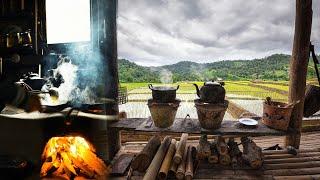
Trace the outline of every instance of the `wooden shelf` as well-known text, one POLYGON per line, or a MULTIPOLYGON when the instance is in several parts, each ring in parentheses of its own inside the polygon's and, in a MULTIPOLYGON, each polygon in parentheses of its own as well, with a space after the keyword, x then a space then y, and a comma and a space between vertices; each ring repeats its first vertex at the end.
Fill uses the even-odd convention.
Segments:
POLYGON ((25 23, 31 21, 33 17, 31 14, 21 14, 21 15, 5 16, 0 16, 0 22, 23 22, 25 23))
POLYGON ((119 129, 120 130, 138 131, 149 132, 172 133, 180 133, 205 134, 213 135, 236 136, 280 136, 285 135, 290 133, 288 130, 288 132, 272 129, 261 123, 259 119, 259 124, 253 128, 244 126, 240 124, 236 121, 232 121, 228 120, 222 122, 221 128, 214 130, 208 130, 201 128, 198 119, 189 119, 177 118, 172 126, 168 128, 161 128, 155 127, 153 123, 151 118, 131 118, 127 119, 121 120, 110 125, 110 127, 119 129))
POLYGON ((32 46, 22 46, 20 47, 4 48, 0 48, 0 55, 6 55, 14 53, 23 54, 33 54, 34 52, 34 50, 32 46))

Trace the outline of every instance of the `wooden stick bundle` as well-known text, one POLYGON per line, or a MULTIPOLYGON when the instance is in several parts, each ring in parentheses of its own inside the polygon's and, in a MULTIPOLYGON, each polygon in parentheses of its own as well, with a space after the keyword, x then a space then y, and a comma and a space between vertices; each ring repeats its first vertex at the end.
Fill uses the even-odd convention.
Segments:
POLYGON ((234 138, 229 138, 228 144, 229 148, 229 153, 231 157, 231 166, 234 168, 238 166, 240 164, 242 164, 242 153, 239 148, 237 142, 234 141, 234 138))
POLYGON ((184 153, 187 149, 186 150, 186 145, 188 137, 188 134, 187 133, 183 133, 181 136, 180 141, 179 141, 177 149, 175 154, 173 158, 173 160, 175 163, 179 165, 182 161, 182 160, 184 153))
POLYGON ((158 135, 154 136, 149 140, 147 144, 143 149, 135 158, 132 162, 131 164, 131 168, 140 172, 145 172, 146 170, 149 166, 152 160, 156 153, 159 146, 160 146, 161 142, 160 136, 156 136, 158 135))
POLYGON ((187 149, 184 153, 182 161, 178 166, 176 174, 176 178, 179 180, 184 179, 185 175, 186 162, 187 160, 188 151, 187 149))
POLYGON ((223 155, 223 154, 219 156, 219 162, 221 165, 225 165, 225 166, 230 164, 231 162, 231 157, 227 154, 223 155))
POLYGON ((225 139, 223 137, 219 136, 217 136, 215 140, 217 150, 219 154, 219 163, 222 165, 229 165, 231 163, 231 159, 228 151, 228 147, 226 143, 225 144, 225 139))
POLYGON ((210 145, 211 154, 210 155, 208 158, 208 162, 212 164, 215 164, 219 162, 219 154, 217 150, 216 143, 214 142, 213 141, 210 145))
POLYGON ((218 153, 221 155, 227 155, 228 153, 228 147, 226 143, 225 144, 225 139, 223 137, 219 136, 217 136, 215 140, 216 141, 218 153))
POLYGON ((155 180, 157 177, 158 172, 161 166, 163 160, 169 147, 171 143, 171 138, 170 136, 166 136, 163 141, 159 148, 150 165, 148 169, 147 170, 146 174, 144 175, 143 180, 155 180))
POLYGON ((242 156, 245 161, 253 168, 260 168, 262 165, 263 158, 262 149, 258 146, 250 139, 246 137, 242 137, 241 140, 241 142, 243 146, 243 154, 242 156))
POLYGON ((207 140, 207 135, 201 135, 199 142, 199 145, 197 147, 197 159, 202 160, 209 157, 211 155, 210 144, 207 140))
POLYGON ((163 161, 158 175, 158 179, 163 180, 167 178, 168 173, 170 166, 172 163, 173 156, 176 150, 176 140, 174 139, 172 139, 170 146, 165 157, 163 161))

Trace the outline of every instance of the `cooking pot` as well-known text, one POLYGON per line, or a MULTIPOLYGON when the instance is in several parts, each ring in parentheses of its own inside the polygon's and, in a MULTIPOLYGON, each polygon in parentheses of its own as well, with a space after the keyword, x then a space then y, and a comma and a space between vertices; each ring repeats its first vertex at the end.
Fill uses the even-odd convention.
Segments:
POLYGON ((175 102, 176 96, 176 92, 179 88, 179 84, 177 87, 177 88, 166 86, 161 86, 153 87, 152 84, 148 84, 150 90, 151 88, 152 92, 153 101, 159 103, 164 103, 175 102))
POLYGON ((41 91, 42 87, 45 85, 46 81, 46 80, 37 76, 29 75, 31 76, 29 76, 25 79, 23 79, 23 82, 30 86, 33 89, 31 90, 36 90, 41 91))

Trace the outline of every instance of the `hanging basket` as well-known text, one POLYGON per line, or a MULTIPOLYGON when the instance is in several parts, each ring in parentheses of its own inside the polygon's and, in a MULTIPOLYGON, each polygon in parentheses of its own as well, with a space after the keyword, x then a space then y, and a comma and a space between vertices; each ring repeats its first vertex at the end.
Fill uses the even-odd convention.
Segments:
POLYGON ((308 117, 314 114, 320 110, 320 88, 319 86, 311 85, 307 85, 306 90, 304 106, 304 117, 308 117))
POLYGON ((286 131, 288 128, 290 120, 293 107, 284 107, 288 104, 284 103, 278 102, 273 101, 271 105, 264 103, 263 106, 263 114, 262 123, 270 127, 278 130, 282 130, 286 131))

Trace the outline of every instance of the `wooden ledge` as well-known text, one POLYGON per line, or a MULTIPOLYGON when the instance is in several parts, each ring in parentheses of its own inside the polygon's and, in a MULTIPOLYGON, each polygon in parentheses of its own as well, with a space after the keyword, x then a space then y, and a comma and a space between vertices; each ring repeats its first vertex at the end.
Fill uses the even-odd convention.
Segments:
POLYGON ((246 127, 240 124, 236 121, 232 121, 228 120, 222 122, 221 128, 214 130, 208 130, 201 128, 199 121, 196 119, 188 119, 179 118, 175 119, 174 123, 171 127, 167 128, 161 128, 155 127, 153 122, 151 118, 132 118, 134 119, 128 118, 130 119, 124 119, 114 123, 110 124, 110 128, 116 128, 120 130, 139 131, 148 132, 171 133, 181 133, 204 134, 216 135, 239 136, 279 136, 289 134, 290 132, 281 131, 270 128, 258 121, 259 123, 256 127, 252 128, 250 127, 246 127))

